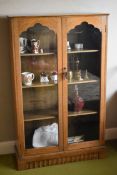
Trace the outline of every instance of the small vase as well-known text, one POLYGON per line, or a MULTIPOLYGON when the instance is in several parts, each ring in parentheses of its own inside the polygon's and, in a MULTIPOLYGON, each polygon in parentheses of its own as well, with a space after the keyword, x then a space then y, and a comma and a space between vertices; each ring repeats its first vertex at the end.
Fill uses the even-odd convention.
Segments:
POLYGON ((83 109, 84 105, 84 101, 81 97, 77 96, 76 97, 74 101, 74 110, 77 112, 81 111, 83 109))
POLYGON ((84 106, 84 102, 83 98, 79 96, 78 92, 78 88, 79 87, 75 86, 74 95, 74 109, 77 113, 78 112, 82 110, 84 106))

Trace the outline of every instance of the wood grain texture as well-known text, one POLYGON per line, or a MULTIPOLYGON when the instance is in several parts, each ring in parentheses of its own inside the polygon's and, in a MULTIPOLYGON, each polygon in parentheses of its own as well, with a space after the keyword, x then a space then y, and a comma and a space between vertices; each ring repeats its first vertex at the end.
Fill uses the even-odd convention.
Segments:
MULTIPOLYGON (((99 29, 102 34, 101 54, 101 66, 100 70, 101 74, 101 78, 100 93, 101 91, 100 98, 100 134, 100 138, 99 140, 101 145, 104 144, 104 136, 105 126, 106 108, 106 99, 105 101, 106 94, 105 96, 106 88, 106 49, 106 44, 107 40, 106 39, 107 33, 106 29, 107 21, 107 17, 106 15, 98 16, 87 16, 83 15, 85 16, 72 16, 68 17, 66 16, 62 18, 63 34, 63 67, 67 67, 68 63, 67 62, 67 50, 66 46, 67 40, 67 35, 70 30, 73 29, 81 24, 83 23, 81 22, 88 22, 86 23, 91 24, 95 27, 99 29)), ((65 119, 64 124, 64 149, 73 149, 73 146, 71 145, 67 145, 67 139, 66 139, 68 136, 68 118, 64 116, 68 115, 67 107, 68 101, 66 101, 68 97, 67 96, 68 92, 67 85, 67 80, 63 80, 63 91, 67 93, 64 93, 63 96, 63 103, 64 105, 63 110, 63 114, 65 119)), ((77 145, 76 148, 77 150, 77 145)))
MULTIPOLYGON (((9 20, 10 24, 11 42, 11 56, 12 74, 14 97, 14 112, 16 116, 17 134, 16 157, 17 155, 17 166, 19 170, 28 169, 66 163, 68 162, 72 162, 91 159, 96 159, 104 157, 105 148, 103 147, 104 143, 105 122, 106 118, 106 72, 107 28, 107 20, 108 14, 85 14, 83 15, 72 15, 41 17, 36 16, 28 17, 11 17, 9 20), (82 81, 69 82, 63 75, 64 68, 68 69, 68 56, 72 54, 98 54, 99 52, 101 53, 100 60, 101 60, 100 73, 101 73, 100 80, 95 78, 90 80, 82 81), (98 113, 95 109, 81 111, 78 113, 68 113, 68 86, 71 86, 75 84, 85 85, 87 83, 98 83, 100 82, 100 107, 98 113), (37 24, 41 24, 42 27, 48 28, 51 32, 51 44, 56 45, 52 52, 51 51, 40 54, 35 55, 30 53, 24 54, 19 54, 19 36, 28 29, 34 27, 36 23, 37 24), (50 120, 54 120, 58 122, 59 130, 59 136, 58 134, 59 141, 58 145, 49 147, 35 149, 30 147, 31 148, 26 149, 25 128, 26 127, 31 129, 32 125, 31 122, 37 122, 37 126, 40 121, 47 122, 46 125, 50 120), (68 144, 68 120, 79 115, 83 118, 86 115, 97 115, 99 112, 99 139, 83 142, 71 144, 68 144), (84 49, 81 51, 72 50, 68 52, 66 44, 67 42, 67 33, 77 26, 80 26, 84 22, 96 29, 100 32, 102 37, 101 46, 101 52, 96 48, 88 49, 84 49), (50 65, 50 69, 52 72, 53 65, 57 65, 58 79, 58 83, 56 84, 51 83, 44 85, 39 83, 39 77, 42 70, 39 68, 32 66, 26 66, 28 60, 32 61, 32 57, 36 58, 39 66, 41 60, 43 60, 50 65), (27 70, 33 72, 37 75, 37 79, 33 83, 31 87, 22 86, 21 72, 27 70), (38 110, 44 110, 48 110, 52 109, 56 110, 57 114, 55 116, 51 113, 40 115, 30 115, 25 117, 24 112, 28 112, 38 110), (55 33, 56 37, 53 37, 53 33, 55 33)), ((41 37, 42 43, 46 43, 46 37, 41 37)), ((43 69, 46 71, 48 69, 43 69)), ((47 36, 48 39, 48 33, 47 36)), ((34 132, 34 126, 33 129, 34 132)))
POLYGON ((37 156, 33 157, 27 156, 29 157, 23 157, 19 159, 17 154, 16 160, 17 158, 17 169, 20 170, 30 169, 40 167, 40 168, 42 167, 56 165, 68 163, 72 162, 76 162, 80 161, 89 160, 100 159, 105 158, 106 153, 105 148, 106 147, 99 147, 101 148, 96 147, 94 148, 90 148, 78 150, 77 151, 67 152, 56 153, 56 154, 45 155, 42 157, 37 156))

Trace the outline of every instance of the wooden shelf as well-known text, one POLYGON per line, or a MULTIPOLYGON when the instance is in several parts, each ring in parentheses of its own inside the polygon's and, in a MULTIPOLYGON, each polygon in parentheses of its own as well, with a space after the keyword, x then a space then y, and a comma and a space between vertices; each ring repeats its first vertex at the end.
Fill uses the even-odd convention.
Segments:
POLYGON ((82 116, 86 115, 90 115, 97 114, 97 111, 89 110, 81 110, 83 111, 75 112, 68 112, 68 117, 78 116, 81 115, 79 116, 83 115, 82 116))
POLYGON ((94 83, 99 81, 97 80, 81 80, 79 81, 75 80, 71 80, 73 81, 68 81, 68 85, 76 84, 89 83, 94 83))
MULTIPOLYGON (((40 53, 36 54, 30 53, 21 53, 20 55, 21 57, 34 56, 42 56, 53 55, 56 53, 54 52, 47 52, 43 53, 40 53)), ((90 53, 97 52, 100 50, 68 50, 67 52, 68 54, 77 53, 90 53)))
POLYGON ((39 120, 37 121, 44 120, 56 119, 56 117, 52 115, 24 115, 24 121, 27 122, 36 121, 39 120))
POLYGON ((68 50, 67 52, 68 54, 77 53, 89 53, 98 52, 100 50, 68 50))
POLYGON ((45 120, 56 119, 58 114, 57 115, 57 110, 53 109, 49 110, 43 110, 29 111, 25 111, 24 114, 24 121, 28 122, 33 121, 45 120))
POLYGON ((44 53, 40 53, 36 54, 30 53, 26 53, 20 54, 21 57, 34 56, 43 56, 54 55, 56 53, 52 52, 48 52, 44 53))
POLYGON ((57 85, 58 84, 50 83, 34 83, 30 86, 24 86, 23 84, 22 88, 29 88, 42 87, 52 87, 57 85))
MULTIPOLYGON (((73 78, 70 82, 68 79, 68 85, 78 84, 89 83, 95 83, 99 81, 99 77, 89 72, 87 72, 89 78, 88 79, 78 80, 77 80, 73 78)), ((85 71, 83 70, 81 70, 81 76, 84 77, 85 77, 85 71)))

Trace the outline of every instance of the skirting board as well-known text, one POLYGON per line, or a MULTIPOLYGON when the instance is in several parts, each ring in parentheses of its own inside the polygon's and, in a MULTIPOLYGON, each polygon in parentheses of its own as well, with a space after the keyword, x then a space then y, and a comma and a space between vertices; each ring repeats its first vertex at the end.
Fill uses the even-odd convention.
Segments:
POLYGON ((117 128, 108 128, 107 130, 106 128, 105 139, 106 140, 112 140, 117 139, 117 128))
MULTIPOLYGON (((15 153, 15 145, 16 141, 7 141, 5 142, 0 142, 0 154, 10 154, 15 153)), ((108 128, 107 130, 106 128, 105 138, 106 140, 110 140, 117 139, 117 128, 108 128)))

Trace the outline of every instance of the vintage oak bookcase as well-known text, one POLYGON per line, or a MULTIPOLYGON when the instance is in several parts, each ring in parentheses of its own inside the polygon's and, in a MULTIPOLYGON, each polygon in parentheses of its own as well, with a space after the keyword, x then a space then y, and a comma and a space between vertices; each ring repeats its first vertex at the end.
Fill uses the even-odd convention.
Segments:
POLYGON ((11 54, 13 89, 14 95, 14 111, 16 119, 17 129, 17 137, 16 150, 17 164, 19 170, 45 166, 90 159, 97 159, 103 157, 105 148, 104 143, 105 121, 106 111, 105 89, 106 85, 106 58, 107 36, 107 22, 108 14, 87 14, 83 15, 68 15, 64 16, 34 17, 11 17, 9 18, 11 42, 10 48, 11 54), (23 83, 22 73, 28 73, 34 73, 34 79, 30 85, 27 85, 23 83), (37 52, 35 52, 34 43, 38 45, 37 52), (54 80, 51 75, 56 75, 56 78, 54 80))

